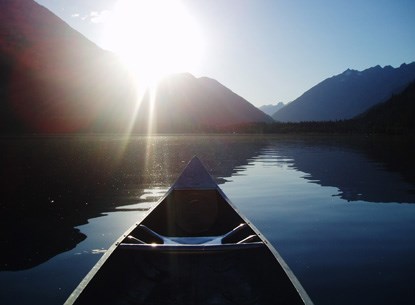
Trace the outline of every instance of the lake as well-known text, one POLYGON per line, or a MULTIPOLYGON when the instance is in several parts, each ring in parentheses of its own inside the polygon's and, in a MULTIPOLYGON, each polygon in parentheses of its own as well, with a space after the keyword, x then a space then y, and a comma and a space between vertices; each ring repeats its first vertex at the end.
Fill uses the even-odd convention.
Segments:
POLYGON ((112 243, 160 198, 194 155, 199 157, 227 195, 240 210, 270 241, 292 269, 316 305, 351 304, 413 304, 415 294, 415 142, 409 139, 356 136, 182 136, 127 137, 107 135, 103 136, 35 137, 0 137, 1 157, 0 239, 2 246, 0 257, 0 304, 62 304, 76 286, 112 243))

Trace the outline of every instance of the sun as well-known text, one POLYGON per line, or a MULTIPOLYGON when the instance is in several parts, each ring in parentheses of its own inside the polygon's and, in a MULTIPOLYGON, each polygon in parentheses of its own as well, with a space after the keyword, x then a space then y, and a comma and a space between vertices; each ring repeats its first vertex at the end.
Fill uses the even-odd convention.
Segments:
POLYGON ((191 72, 197 69, 201 61, 204 47, 203 36, 196 21, 182 3, 178 0, 119 0, 116 4, 107 25, 105 37, 106 45, 119 56, 122 60, 137 77, 138 81, 147 85, 152 84, 168 74, 183 72, 191 72))

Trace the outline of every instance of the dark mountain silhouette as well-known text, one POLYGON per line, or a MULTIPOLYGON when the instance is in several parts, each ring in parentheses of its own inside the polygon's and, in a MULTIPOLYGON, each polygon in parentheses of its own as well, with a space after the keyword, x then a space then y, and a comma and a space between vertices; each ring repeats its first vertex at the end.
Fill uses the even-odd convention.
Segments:
POLYGON ((376 105, 361 115, 356 118, 357 122, 366 127, 366 129, 372 132, 400 133, 415 132, 415 82, 412 82, 402 93, 392 96, 388 101, 376 105))
MULTIPOLYGON (((135 83, 126 68, 122 66, 114 55, 101 49, 74 30, 48 10, 31 0, 1 0, 0 8, 0 132, 5 133, 27 132, 46 133, 100 132, 125 132, 133 124, 135 119, 142 120, 136 126, 147 125, 148 117, 148 99, 143 101, 142 113, 136 116, 137 100, 135 83)), ((170 127, 180 127, 180 131, 194 131, 203 128, 212 130, 230 125, 258 122, 271 122, 271 118, 265 115, 245 100, 232 92, 216 81, 206 78, 196 79, 189 75, 172 77, 160 84, 156 100, 157 108, 154 112, 160 125, 167 126, 170 133, 176 131, 170 127)))
POLYGON ((285 104, 281 102, 280 102, 276 104, 263 105, 258 108, 266 114, 267 114, 271 116, 279 110, 285 106, 285 104))
POLYGON ((172 130, 181 131, 208 131, 223 130, 228 127, 237 126, 242 124, 262 122, 269 123, 273 122, 272 118, 262 112, 247 101, 224 86, 217 81, 206 77, 197 78, 190 74, 185 73, 183 74, 178 74, 167 77, 159 83, 154 100, 152 100, 149 92, 142 102, 135 127, 138 131, 147 130, 151 119, 151 128, 160 132, 167 132, 172 130))
POLYGON ((126 107, 118 107, 117 103, 124 103, 133 99, 132 82, 125 68, 121 66, 113 55, 99 48, 77 32, 45 8, 30 0, 2 0, 0 12, 0 63, 1 67, 0 84, 1 103, 0 126, 2 132, 26 131, 47 133, 87 131, 102 120, 112 131, 127 115, 126 107), (106 115, 115 112, 122 119, 117 122, 114 116, 106 115))
POLYGON ((410 64, 403 64, 398 68, 394 68, 390 66, 383 67, 377 66, 363 71, 347 70, 340 74, 327 79, 315 86, 274 114, 273 117, 276 121, 285 122, 316 121, 342 120, 352 118, 364 112, 374 105, 385 101, 393 95, 399 93, 411 82, 415 79, 415 62, 410 64))

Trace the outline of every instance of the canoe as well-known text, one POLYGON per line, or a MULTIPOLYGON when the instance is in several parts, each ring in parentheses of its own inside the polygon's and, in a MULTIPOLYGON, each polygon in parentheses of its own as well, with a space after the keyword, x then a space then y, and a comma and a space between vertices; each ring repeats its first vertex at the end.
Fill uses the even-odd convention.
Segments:
POLYGON ((279 254, 261 233, 237 209, 218 186, 197 157, 193 157, 180 176, 167 192, 149 212, 145 218, 134 225, 112 245, 69 297, 65 304, 233 304, 313 304, 298 280, 279 254))

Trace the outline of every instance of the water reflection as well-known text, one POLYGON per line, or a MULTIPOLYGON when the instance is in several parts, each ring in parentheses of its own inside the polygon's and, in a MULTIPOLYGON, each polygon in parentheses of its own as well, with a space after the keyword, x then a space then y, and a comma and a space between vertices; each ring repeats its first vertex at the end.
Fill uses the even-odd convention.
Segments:
POLYGON ((278 141, 272 146, 274 150, 270 153, 277 155, 278 162, 291 162, 292 168, 305 173, 304 179, 322 186, 328 186, 335 187, 339 190, 337 196, 350 202, 354 201, 379 202, 415 203, 415 163, 413 159, 415 152, 414 142, 398 138, 386 140, 382 138, 344 137, 340 138, 330 137, 315 137, 295 141, 291 140, 283 142, 278 141))
POLYGON ((264 155, 268 156, 266 166, 287 166, 304 173, 305 179, 323 186, 333 186, 339 190, 337 196, 347 201, 396 202, 415 203, 415 165, 412 157, 415 151, 413 142, 397 140, 389 141, 370 138, 300 137, 185 136, 135 137, 127 141, 117 136, 82 136, 84 137, 12 138, 0 138, 2 154, 0 161, 1 178, 0 185, 0 239, 4 247, 0 254, 0 270, 19 270, 35 267, 59 253, 70 250, 87 237, 76 228, 92 219, 113 211, 145 211, 148 207, 139 203, 157 200, 178 175, 192 156, 198 155, 221 184, 233 178, 244 174, 251 163, 264 155), (134 204, 134 208, 126 207, 134 204))
POLYGON ((197 155, 202 158, 214 176, 231 177, 236 167, 245 164, 247 160, 258 154, 264 144, 264 140, 238 139, 231 137, 136 137, 128 140, 115 136, 84 136, 80 137, 66 137, 4 138, 0 139, 2 154, 0 161, 1 178, 0 183, 0 239, 6 250, 0 252, 0 270, 17 270, 31 268, 46 261, 57 254, 74 248, 78 243, 87 237, 74 227, 88 223, 89 219, 102 216, 105 212, 118 211, 124 206, 157 199, 175 179, 193 155, 197 155))

